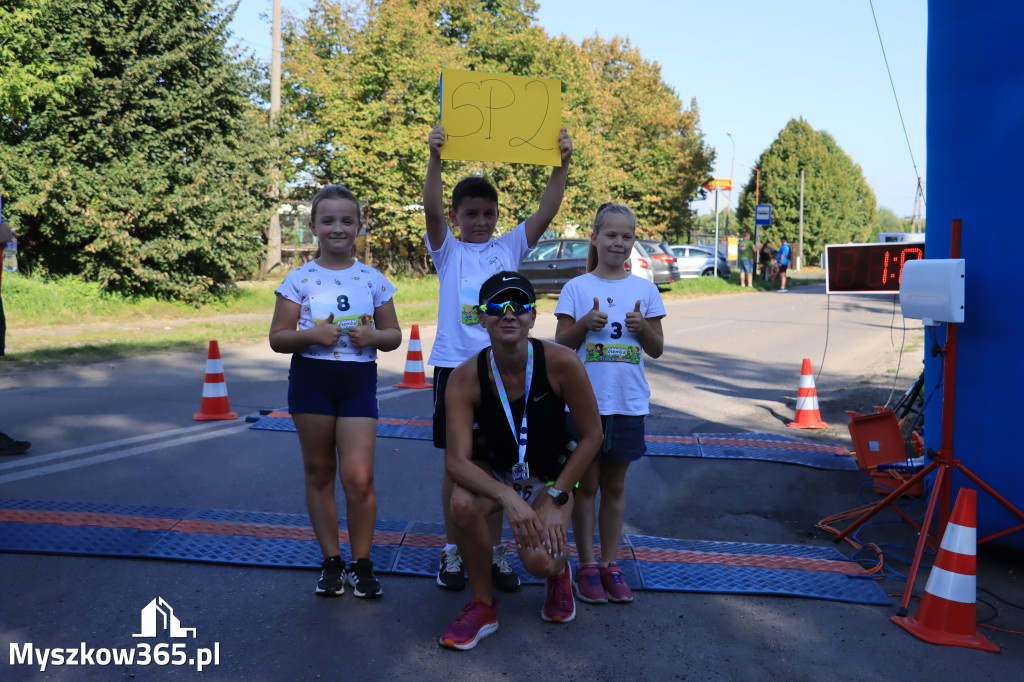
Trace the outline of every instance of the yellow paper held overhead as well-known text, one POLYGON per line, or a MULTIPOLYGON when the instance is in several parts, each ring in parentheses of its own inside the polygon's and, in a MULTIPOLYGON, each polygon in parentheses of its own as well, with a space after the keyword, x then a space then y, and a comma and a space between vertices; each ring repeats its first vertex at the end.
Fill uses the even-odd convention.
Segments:
POLYGON ((441 149, 441 159, 509 162, 556 166, 561 165, 558 137, 561 126, 561 83, 557 80, 446 69, 442 71, 440 91, 441 99, 441 120, 447 138, 441 149))

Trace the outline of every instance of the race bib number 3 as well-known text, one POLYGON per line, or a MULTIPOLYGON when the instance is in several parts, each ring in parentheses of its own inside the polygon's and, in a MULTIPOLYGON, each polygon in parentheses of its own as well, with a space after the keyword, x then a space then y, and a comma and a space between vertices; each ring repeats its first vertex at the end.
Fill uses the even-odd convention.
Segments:
POLYGON ((640 347, 634 345, 622 344, 612 344, 592 343, 588 342, 586 345, 585 362, 623 362, 631 364, 639 364, 640 360, 640 347))

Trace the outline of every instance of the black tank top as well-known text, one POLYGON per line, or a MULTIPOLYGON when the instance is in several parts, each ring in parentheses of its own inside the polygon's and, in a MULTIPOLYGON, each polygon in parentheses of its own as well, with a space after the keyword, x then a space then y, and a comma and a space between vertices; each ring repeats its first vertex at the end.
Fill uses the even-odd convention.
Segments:
MULTIPOLYGON (((528 428, 526 457, 532 477, 550 480, 556 478, 564 465, 566 451, 565 447, 570 438, 566 426, 565 400, 553 391, 548 378, 543 343, 535 339, 529 339, 534 348, 534 368, 530 394, 510 403, 513 418, 518 428, 526 400, 529 399, 527 424, 528 428)), ((495 471, 500 473, 509 472, 519 459, 518 434, 512 432, 500 400, 492 388, 489 347, 478 353, 477 370, 480 387, 480 404, 474 415, 477 423, 486 439, 488 450, 487 460, 495 471)))

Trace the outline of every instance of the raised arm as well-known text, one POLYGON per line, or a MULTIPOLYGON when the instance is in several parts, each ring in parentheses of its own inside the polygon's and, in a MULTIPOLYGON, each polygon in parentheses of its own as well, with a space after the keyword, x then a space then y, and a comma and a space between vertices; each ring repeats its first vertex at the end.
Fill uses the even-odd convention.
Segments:
POLYGON ((445 140, 445 131, 439 122, 434 127, 428 136, 429 153, 423 192, 423 201, 428 248, 435 250, 440 248, 448 234, 448 227, 444 213, 440 150, 445 140))
POLYGON ((559 146, 562 164, 558 167, 553 167, 537 211, 527 219, 525 226, 528 244, 531 248, 535 246, 558 212, 564 196, 569 166, 572 154, 572 141, 565 127, 562 127, 559 134, 559 146))

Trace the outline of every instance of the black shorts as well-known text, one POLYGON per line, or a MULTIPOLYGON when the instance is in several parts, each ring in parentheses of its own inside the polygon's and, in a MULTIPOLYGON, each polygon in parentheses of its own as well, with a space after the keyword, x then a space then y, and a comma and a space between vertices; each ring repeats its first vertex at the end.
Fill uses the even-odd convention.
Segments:
POLYGON ((446 424, 445 393, 448 379, 454 368, 448 367, 434 367, 433 376, 433 393, 434 405, 432 435, 435 448, 446 449, 446 424))
POLYGON ((781 264, 777 266, 780 273, 784 273, 788 270, 788 265, 786 264, 781 264))

